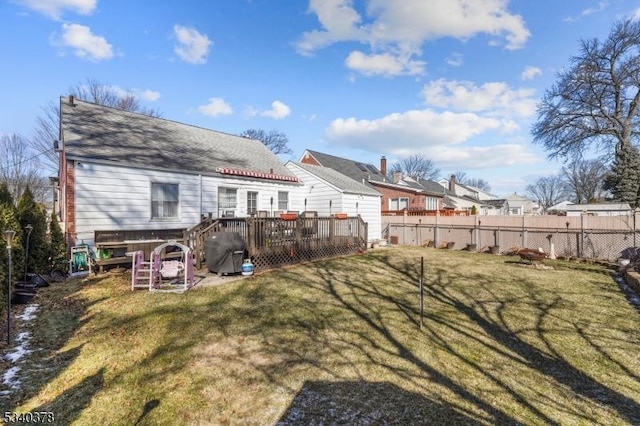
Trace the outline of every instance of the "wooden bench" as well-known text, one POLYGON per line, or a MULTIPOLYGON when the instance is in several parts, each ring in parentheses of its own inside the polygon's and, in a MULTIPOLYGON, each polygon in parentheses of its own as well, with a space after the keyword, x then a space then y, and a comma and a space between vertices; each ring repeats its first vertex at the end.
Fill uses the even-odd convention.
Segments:
MULTIPOLYGON (((118 242, 102 242, 96 243, 98 257, 95 262, 98 266, 98 272, 104 272, 105 267, 115 265, 130 265, 132 261, 131 254, 136 251, 143 251, 144 255, 144 259, 149 259, 150 253, 158 246, 166 242, 166 240, 156 239, 150 240, 129 240, 118 242), (106 257, 103 253, 109 253, 106 257)), ((180 251, 175 253, 166 253, 164 258, 174 259, 182 256, 180 251)))

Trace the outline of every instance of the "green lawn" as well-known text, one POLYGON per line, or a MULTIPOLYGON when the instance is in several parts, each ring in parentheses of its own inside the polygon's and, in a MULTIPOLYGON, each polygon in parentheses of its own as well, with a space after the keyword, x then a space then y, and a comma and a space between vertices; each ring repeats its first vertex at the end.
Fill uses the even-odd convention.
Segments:
POLYGON ((59 424, 284 424, 640 424, 640 313, 623 295, 609 271, 594 265, 549 262, 555 269, 545 270, 522 267, 518 258, 423 248, 388 248, 348 257, 294 267, 214 287, 195 288, 184 294, 155 294, 129 291, 127 277, 105 277, 54 285, 39 292, 37 317, 26 325, 33 334, 22 387, 1 399, 2 411, 53 410, 59 424), (426 262, 424 327, 420 331, 417 283, 421 255, 426 262))

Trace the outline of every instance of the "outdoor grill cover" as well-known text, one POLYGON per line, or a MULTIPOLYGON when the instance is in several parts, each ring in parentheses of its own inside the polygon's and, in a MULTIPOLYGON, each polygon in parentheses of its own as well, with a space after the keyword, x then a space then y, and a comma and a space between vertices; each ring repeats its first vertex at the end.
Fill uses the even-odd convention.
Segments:
POLYGON ((221 274, 238 273, 242 272, 242 265, 244 258, 246 247, 245 240, 236 232, 216 232, 208 239, 204 243, 205 256, 207 267, 210 272, 221 274))

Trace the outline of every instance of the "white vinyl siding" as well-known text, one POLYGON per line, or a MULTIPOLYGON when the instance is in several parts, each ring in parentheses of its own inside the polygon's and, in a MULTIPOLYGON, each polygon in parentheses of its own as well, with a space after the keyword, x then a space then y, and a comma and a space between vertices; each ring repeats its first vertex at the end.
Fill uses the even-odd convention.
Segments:
POLYGON ((287 163, 287 167, 299 178, 304 185, 301 192, 303 196, 302 202, 304 206, 306 199, 306 210, 317 212, 319 216, 326 216, 340 212, 346 213, 350 216, 360 215, 364 221, 368 223, 368 241, 376 240, 381 238, 381 213, 380 202, 381 196, 365 194, 344 193, 336 187, 330 184, 304 169, 292 163, 287 163))
POLYGON ((236 216, 241 217, 247 216, 247 191, 258 191, 257 210, 270 210, 270 198, 277 200, 278 191, 288 191, 291 210, 302 210, 302 187, 294 184, 269 181, 209 176, 133 168, 104 164, 83 162, 75 165, 75 180, 74 193, 76 230, 75 243, 93 246, 94 230, 143 230, 166 229, 187 229, 200 222, 202 214, 206 216, 210 213, 215 217, 218 212, 218 190, 222 187, 231 187, 237 189, 236 216), (153 182, 160 183, 177 183, 179 187, 179 217, 152 220, 151 206, 152 202, 151 187, 153 182))
POLYGON ((151 182, 151 219, 176 219, 179 215, 179 184, 165 183, 151 182))

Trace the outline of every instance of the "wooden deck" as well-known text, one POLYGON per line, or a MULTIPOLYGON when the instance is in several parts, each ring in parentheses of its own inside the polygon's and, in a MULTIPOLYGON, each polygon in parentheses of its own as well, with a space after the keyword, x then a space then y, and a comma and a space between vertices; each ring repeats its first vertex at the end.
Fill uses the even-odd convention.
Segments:
MULTIPOLYGON (((112 266, 126 266, 131 264, 131 257, 126 254, 139 250, 144 251, 144 258, 148 259, 151 251, 160 244, 169 241, 177 241, 190 247, 195 254, 195 269, 203 269, 205 260, 204 242, 216 232, 237 232, 245 241, 247 248, 247 256, 251 258, 256 269, 268 269, 284 265, 348 254, 366 250, 367 246, 367 224, 359 217, 349 217, 342 219, 334 217, 308 217, 303 214, 291 220, 274 217, 223 218, 217 219, 207 218, 195 226, 186 230, 122 231, 95 231, 97 255, 96 262, 100 271, 112 266)), ((171 257, 171 253, 167 253, 166 257, 171 257)))

